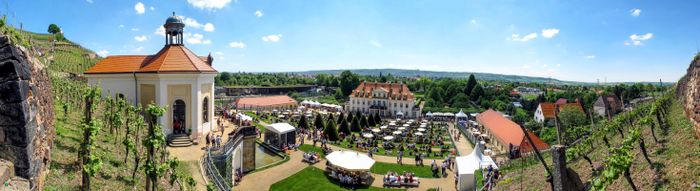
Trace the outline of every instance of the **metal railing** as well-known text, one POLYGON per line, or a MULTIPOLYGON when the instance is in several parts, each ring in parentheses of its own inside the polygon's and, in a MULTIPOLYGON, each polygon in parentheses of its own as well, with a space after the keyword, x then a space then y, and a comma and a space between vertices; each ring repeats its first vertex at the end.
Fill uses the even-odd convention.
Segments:
POLYGON ((216 165, 213 160, 216 158, 224 158, 224 160, 228 160, 232 159, 229 156, 235 148, 237 146, 241 144, 245 136, 255 135, 255 126, 249 126, 245 127, 241 127, 237 129, 232 138, 228 140, 226 144, 223 147, 216 150, 211 150, 209 147, 202 161, 205 172, 208 179, 212 181, 218 190, 223 191, 229 191, 233 190, 232 183, 230 183, 232 175, 231 170, 227 170, 224 176, 222 176, 221 172, 216 165), (228 181, 226 178, 223 177, 228 177, 228 181))

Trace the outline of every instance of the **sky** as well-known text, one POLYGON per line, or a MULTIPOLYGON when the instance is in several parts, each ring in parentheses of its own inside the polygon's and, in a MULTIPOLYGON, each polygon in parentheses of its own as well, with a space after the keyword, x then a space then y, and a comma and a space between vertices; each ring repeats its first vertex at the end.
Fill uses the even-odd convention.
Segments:
POLYGON ((158 29, 173 12, 185 19, 185 45, 199 55, 213 54, 215 68, 220 71, 239 72, 279 72, 333 69, 364 69, 387 68, 496 73, 548 77, 564 80, 591 82, 648 81, 676 81, 684 74, 690 62, 700 47, 700 16, 697 11, 700 1, 602 0, 499 0, 447 1, 417 0, 392 1, 388 0, 143 0, 136 1, 124 0, 25 0, 19 1, 2 0, 0 12, 7 15, 10 23, 35 32, 46 32, 49 24, 54 23, 61 27, 66 37, 102 55, 135 55, 154 54, 164 46, 164 36, 158 29))

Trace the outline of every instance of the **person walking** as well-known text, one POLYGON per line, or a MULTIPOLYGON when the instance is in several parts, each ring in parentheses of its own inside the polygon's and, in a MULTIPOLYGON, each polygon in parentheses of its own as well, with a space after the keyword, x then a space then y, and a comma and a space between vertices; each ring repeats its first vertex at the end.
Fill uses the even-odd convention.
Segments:
POLYGON ((206 146, 205 148, 208 149, 210 147, 211 141, 211 133, 208 133, 205 138, 206 146))

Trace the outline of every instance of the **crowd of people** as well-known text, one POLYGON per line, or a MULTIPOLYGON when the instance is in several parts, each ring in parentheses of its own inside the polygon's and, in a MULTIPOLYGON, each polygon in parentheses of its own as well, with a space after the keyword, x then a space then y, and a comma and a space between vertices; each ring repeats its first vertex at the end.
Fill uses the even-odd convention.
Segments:
POLYGON ((384 176, 383 180, 385 186, 418 186, 419 182, 418 177, 414 177, 416 176, 414 174, 409 172, 405 172, 401 175, 395 172, 389 172, 384 176))
POLYGON ((354 190, 361 182, 360 176, 358 174, 352 173, 348 173, 336 170, 331 170, 330 176, 336 179, 340 182, 341 186, 354 190))

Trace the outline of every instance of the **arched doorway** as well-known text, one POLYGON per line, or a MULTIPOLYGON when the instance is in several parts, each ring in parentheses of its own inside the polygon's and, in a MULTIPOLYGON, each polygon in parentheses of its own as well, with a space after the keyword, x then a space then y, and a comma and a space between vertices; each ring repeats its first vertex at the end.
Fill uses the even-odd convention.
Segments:
POLYGON ((179 99, 174 102, 173 107, 173 133, 176 134, 181 134, 186 133, 186 129, 187 125, 186 120, 186 107, 185 102, 179 99))

